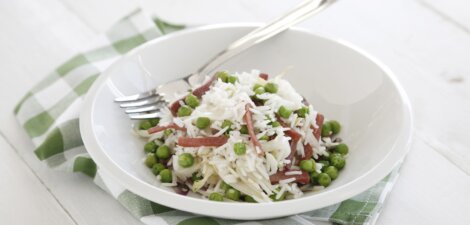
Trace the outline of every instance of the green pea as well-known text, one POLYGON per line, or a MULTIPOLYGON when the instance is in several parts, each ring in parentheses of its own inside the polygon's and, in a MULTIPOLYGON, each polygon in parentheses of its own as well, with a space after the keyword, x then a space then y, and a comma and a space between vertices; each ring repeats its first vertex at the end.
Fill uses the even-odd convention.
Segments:
POLYGON ((325 170, 324 172, 330 176, 331 180, 335 180, 338 176, 338 169, 336 167, 332 166, 328 166, 325 170))
POLYGON ((323 137, 327 137, 331 135, 332 134, 332 130, 331 123, 327 122, 323 124, 322 129, 321 136, 323 137))
POLYGON ((191 115, 191 114, 193 110, 188 106, 182 106, 178 109, 177 114, 178 117, 183 117, 191 115))
POLYGON ((297 111, 298 116, 302 118, 305 118, 306 116, 309 112, 309 108, 305 107, 303 107, 298 110, 297 111))
POLYGON ((334 153, 330 155, 330 165, 335 167, 339 170, 343 169, 346 163, 344 158, 341 154, 335 153, 334 153))
POLYGON ((265 88, 263 87, 259 87, 255 90, 255 94, 258 95, 265 93, 265 88))
POLYGON ((347 145, 342 143, 338 145, 334 148, 334 151, 343 155, 349 154, 348 153, 349 149, 347 145))
POLYGON ((288 192, 284 192, 279 198, 276 198, 276 195, 278 194, 275 193, 269 196, 273 201, 280 201, 285 200, 287 193, 288 192))
POLYGON ((231 188, 225 191, 225 196, 229 199, 236 201, 239 201, 240 199, 240 195, 241 195, 240 191, 239 191, 235 189, 231 188))
POLYGON ((329 122, 331 126, 332 132, 334 134, 338 134, 341 130, 341 126, 339 122, 335 120, 333 120, 329 121, 329 122))
POLYGON ((214 192, 209 195, 209 200, 214 201, 223 201, 224 198, 223 197, 220 193, 214 192))
POLYGON ((158 147, 158 145, 153 141, 151 141, 149 142, 144 145, 144 149, 145 153, 155 153, 155 152, 158 147))
POLYGON ((240 142, 239 143, 235 143, 234 146, 234 151, 236 155, 242 155, 246 153, 246 145, 244 143, 240 142))
POLYGON ((285 106, 281 106, 278 111, 278 114, 283 118, 288 119, 290 116, 292 112, 292 111, 286 108, 285 106))
POLYGON ((259 84, 256 84, 254 85, 252 90, 254 91, 260 87, 263 87, 264 89, 263 85, 259 84))
POLYGON ((231 186, 223 181, 222 182, 220 186, 221 189, 225 191, 224 192, 233 187, 231 187, 231 186))
POLYGON ((210 126, 211 121, 210 120, 208 117, 199 117, 198 119, 197 117, 196 123, 196 127, 198 127, 200 129, 204 129, 210 126))
POLYGON ((150 121, 148 120, 144 120, 140 122, 139 125, 139 129, 142 130, 147 130, 152 127, 153 127, 150 121))
POLYGON ((221 81, 226 82, 227 82, 228 78, 231 75, 226 71, 220 71, 216 73, 216 75, 221 81))
POLYGON ((244 197, 244 201, 247 202, 251 202, 256 203, 256 201, 253 197, 246 195, 244 197))
POLYGON ((158 125, 158 124, 160 120, 160 118, 154 118, 149 120, 152 126, 153 127, 157 125, 158 125))
POLYGON ((240 133, 243 134, 248 134, 248 130, 247 125, 242 125, 240 129, 240 133))
POLYGON ((193 108, 196 108, 200 104, 198 99, 195 95, 191 94, 189 94, 185 99, 185 103, 189 106, 193 108))
POLYGON ((170 157, 171 153, 171 152, 170 148, 166 145, 163 145, 159 147, 156 151, 156 156, 160 159, 168 159, 170 157))
POLYGON ((326 173, 322 173, 318 175, 318 183, 322 186, 327 187, 331 183, 331 179, 329 175, 326 173))
POLYGON ((318 162, 322 164, 322 170, 330 165, 329 161, 325 160, 322 160, 318 162))
POLYGON ((319 173, 315 171, 312 171, 310 174, 310 176, 311 180, 310 180, 312 184, 318 184, 318 179, 319 173))
POLYGON ((144 162, 147 167, 152 168, 155 163, 157 163, 157 159, 155 155, 156 154, 150 153, 148 154, 147 155, 147 156, 144 162))
POLYGON ((275 121, 271 123, 272 128, 273 127, 278 127, 282 125, 277 121, 275 121))
POLYGON ((300 163, 300 168, 305 171, 309 172, 313 172, 314 171, 316 166, 315 165, 315 161, 311 159, 307 159, 309 160, 302 160, 300 163))
POLYGON ((191 177, 191 180, 194 182, 200 180, 201 180, 204 178, 196 172, 197 173, 193 173, 191 177))
POLYGON ((220 127, 224 128, 228 127, 227 131, 228 130, 230 130, 233 123, 229 120, 225 120, 222 122, 222 126, 220 127))
POLYGON ((235 84, 238 80, 238 78, 234 76, 229 76, 227 80, 228 84, 229 83, 235 84))
POLYGON ((272 93, 276 93, 278 90, 278 85, 270 82, 268 83, 264 86, 264 87, 266 91, 267 92, 272 93))
POLYGON ((162 169, 164 170, 160 171, 160 179, 162 183, 171 183, 172 181, 172 173, 170 169, 162 169))
POLYGON ((261 140, 268 141, 269 140, 269 136, 265 135, 262 136, 258 139, 261 140))
POLYGON ((189 153, 182 153, 178 158, 178 163, 181 167, 186 168, 191 167, 194 163, 194 157, 189 153))
POLYGON ((152 170, 153 174, 155 175, 159 175, 162 170, 166 169, 166 167, 161 163, 157 163, 153 165, 152 170))

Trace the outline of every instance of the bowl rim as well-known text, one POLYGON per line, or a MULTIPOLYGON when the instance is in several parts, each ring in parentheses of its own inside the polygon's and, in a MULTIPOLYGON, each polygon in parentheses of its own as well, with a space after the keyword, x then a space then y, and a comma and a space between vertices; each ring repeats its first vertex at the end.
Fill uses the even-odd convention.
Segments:
POLYGON ((281 217, 317 209, 340 202, 360 193, 373 186, 391 172, 403 159, 409 150, 411 141, 413 126, 413 119, 410 101, 406 93, 391 70, 381 62, 363 50, 346 41, 321 34, 317 34, 303 28, 291 28, 292 31, 299 32, 332 42, 354 51, 378 66, 390 80, 397 91, 403 106, 404 130, 397 139, 399 143, 392 146, 390 151, 384 159, 368 171, 355 179, 331 190, 327 190, 316 195, 273 203, 247 203, 217 202, 183 196, 157 187, 141 180, 122 169, 102 150, 97 139, 93 134, 92 115, 96 93, 102 88, 105 80, 111 75, 110 71, 122 62, 151 45, 157 44, 172 38, 215 29, 242 29, 259 27, 260 23, 231 23, 227 24, 216 24, 190 28, 172 33, 149 41, 133 49, 111 64, 96 80, 86 95, 80 115, 80 131, 84 145, 90 155, 97 165, 124 187, 130 191, 147 199, 175 209, 220 218, 249 220, 247 219, 263 219, 281 217), (316 198, 315 207, 311 207, 312 204, 301 204, 305 203, 311 203, 312 198, 316 198), (328 194, 334 191, 342 194, 334 195, 328 194))

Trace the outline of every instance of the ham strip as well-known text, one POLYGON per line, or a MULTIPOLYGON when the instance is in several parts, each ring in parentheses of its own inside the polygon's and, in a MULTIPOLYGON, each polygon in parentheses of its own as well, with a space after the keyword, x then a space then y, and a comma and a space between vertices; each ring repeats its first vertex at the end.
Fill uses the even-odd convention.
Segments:
POLYGON ((270 180, 271 184, 275 184, 279 183, 279 181, 291 178, 295 178, 297 183, 303 184, 307 184, 310 182, 310 178, 309 174, 305 171, 300 171, 303 173, 301 174, 286 175, 285 173, 290 171, 292 170, 287 170, 285 171, 278 171, 277 173, 270 176, 270 180))
POLYGON ((217 137, 199 137, 195 138, 187 137, 179 137, 178 140, 178 145, 182 146, 183 147, 218 147, 223 145, 227 142, 228 138, 224 136, 221 136, 217 137))
MULTIPOLYGON (((211 85, 217 78, 217 77, 215 74, 211 79, 201 86, 193 90, 192 94, 199 98, 206 93, 209 89, 211 85)), ((184 100, 186 96, 172 103, 169 108, 173 115, 174 116, 176 116, 176 114, 180 106, 181 106, 180 101, 182 101, 184 100)))
POLYGON ((186 131, 186 129, 187 128, 181 127, 173 123, 170 124, 166 126, 156 126, 148 129, 147 132, 150 134, 156 133, 162 131, 169 129, 173 129, 177 130, 186 131))
POLYGON ((313 153, 313 148, 308 144, 306 145, 304 145, 304 157, 300 158, 299 162, 299 164, 301 160, 307 160, 312 158, 314 151, 313 153))
POLYGON ((193 90, 192 94, 199 98, 206 93, 209 89, 211 85, 217 78, 217 76, 215 75, 211 77, 211 79, 206 82, 206 83, 199 87, 193 90))
POLYGON ((320 140, 322 128, 324 121, 324 116, 322 114, 318 113, 316 117, 316 123, 318 126, 318 128, 316 128, 312 127, 313 131, 313 133, 314 137, 318 140, 320 140))
POLYGON ((187 195, 189 191, 189 188, 185 184, 177 182, 177 186, 173 188, 177 194, 183 195, 187 195))
POLYGON ((260 143, 256 137, 253 124, 252 117, 252 113, 250 110, 251 107, 249 103, 248 102, 245 106, 245 110, 246 110, 244 117, 243 116, 244 121, 247 125, 248 132, 251 140, 255 148, 259 149, 258 155, 264 155, 264 151, 263 151, 260 143))
POLYGON ((293 164, 293 160, 296 155, 297 149, 297 144, 301 137, 301 135, 296 131, 289 127, 288 125, 278 118, 278 122, 280 123, 282 127, 287 128, 289 128, 290 129, 283 132, 288 136, 291 137, 290 145, 291 151, 289 155, 286 159, 291 161, 289 162, 291 163, 286 164, 286 168, 289 169, 293 164))
POLYGON ((269 75, 265 73, 260 73, 259 76, 261 78, 264 80, 268 80, 269 79, 269 75))

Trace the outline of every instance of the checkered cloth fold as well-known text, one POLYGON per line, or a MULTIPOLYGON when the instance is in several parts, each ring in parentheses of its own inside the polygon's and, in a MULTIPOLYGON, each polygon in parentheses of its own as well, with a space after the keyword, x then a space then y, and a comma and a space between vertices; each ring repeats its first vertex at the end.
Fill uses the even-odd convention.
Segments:
MULTIPOLYGON (((115 198, 136 217, 146 224, 195 225, 228 225, 245 223, 246 221, 227 220, 202 216, 180 211, 163 206, 143 198, 125 189, 97 166, 87 153, 80 136, 78 118, 84 95, 96 79, 108 66, 122 55, 141 44, 170 32, 185 28, 181 26, 176 26, 157 19, 151 20, 139 10, 121 20, 102 36, 85 51, 79 53, 61 65, 27 93, 14 110, 17 119, 30 137, 36 147, 34 151, 37 157, 51 168, 83 173, 93 178, 94 182, 115 198)), ((337 204, 317 210, 293 216, 278 219, 257 221, 251 224, 260 224, 273 225, 277 224, 290 225, 312 224, 316 221, 328 221, 339 224, 373 224, 378 216, 383 203, 397 176, 397 169, 370 189, 352 198, 337 204)))

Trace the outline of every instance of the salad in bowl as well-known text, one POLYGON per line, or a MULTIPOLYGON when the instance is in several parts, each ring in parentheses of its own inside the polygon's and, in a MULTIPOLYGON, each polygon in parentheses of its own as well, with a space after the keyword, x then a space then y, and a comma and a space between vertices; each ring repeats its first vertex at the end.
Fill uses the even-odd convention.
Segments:
POLYGON ((206 81, 202 86, 188 92, 184 97, 163 109, 159 118, 142 121, 134 126, 134 132, 147 141, 143 148, 145 155, 144 163, 164 186, 174 187, 177 193, 185 195, 192 191, 211 201, 270 202, 298 198, 306 192, 324 189, 336 178, 345 166, 348 147, 338 136, 341 130, 340 122, 333 120, 328 120, 303 98, 282 75, 271 78, 267 74, 254 70, 250 72, 234 73, 220 71, 206 81))

